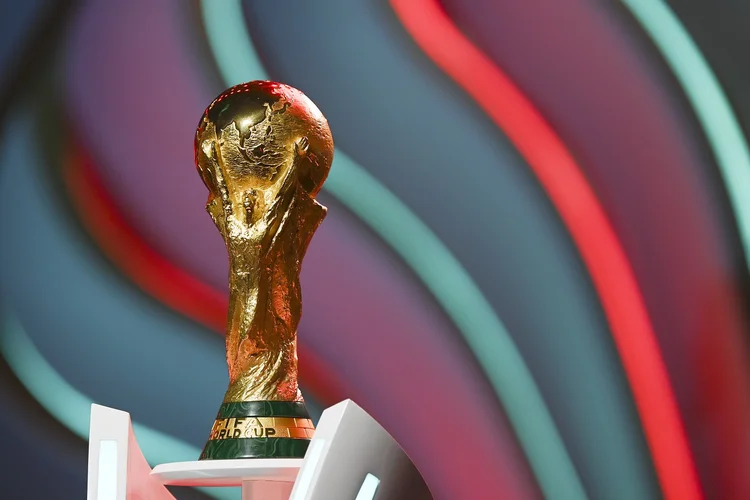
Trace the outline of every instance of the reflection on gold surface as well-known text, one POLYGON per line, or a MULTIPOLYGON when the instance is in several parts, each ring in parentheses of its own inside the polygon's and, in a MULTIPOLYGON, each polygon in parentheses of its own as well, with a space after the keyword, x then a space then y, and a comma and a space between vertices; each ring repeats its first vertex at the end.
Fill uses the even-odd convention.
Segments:
POLYGON ((209 190, 207 209, 225 241, 230 261, 230 300, 226 342, 230 381, 224 402, 261 400, 302 401, 297 379, 296 331, 301 315, 300 269, 301 262, 313 234, 325 216, 327 210, 314 199, 328 174, 333 156, 333 143, 326 119, 309 99, 296 89, 275 82, 251 82, 228 89, 208 107, 198 127, 195 142, 196 163, 202 179, 209 190))

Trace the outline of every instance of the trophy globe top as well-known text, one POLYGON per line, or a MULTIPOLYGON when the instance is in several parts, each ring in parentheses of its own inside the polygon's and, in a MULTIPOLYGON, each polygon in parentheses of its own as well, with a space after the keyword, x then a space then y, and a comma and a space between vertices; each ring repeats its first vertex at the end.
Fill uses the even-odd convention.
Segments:
POLYGON ((230 195, 235 203, 248 192, 262 193, 268 202, 277 196, 283 180, 291 173, 295 175, 298 185, 313 198, 318 193, 329 172, 333 157, 333 139, 326 119, 314 103, 298 89, 280 83, 267 81, 253 81, 232 87, 221 94, 205 110, 198 127, 195 139, 196 165, 203 181, 210 193, 210 198, 220 196, 216 174, 221 175, 230 195))

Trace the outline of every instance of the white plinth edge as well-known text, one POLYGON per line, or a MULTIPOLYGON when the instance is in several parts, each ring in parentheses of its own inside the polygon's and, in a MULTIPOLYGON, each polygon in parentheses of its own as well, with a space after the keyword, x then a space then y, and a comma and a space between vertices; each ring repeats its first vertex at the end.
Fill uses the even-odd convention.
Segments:
POLYGON ((201 461, 167 463, 156 466, 151 473, 151 477, 165 485, 186 486, 242 486, 243 482, 252 481, 266 481, 294 483, 304 459, 275 458, 270 459, 205 460, 201 461))

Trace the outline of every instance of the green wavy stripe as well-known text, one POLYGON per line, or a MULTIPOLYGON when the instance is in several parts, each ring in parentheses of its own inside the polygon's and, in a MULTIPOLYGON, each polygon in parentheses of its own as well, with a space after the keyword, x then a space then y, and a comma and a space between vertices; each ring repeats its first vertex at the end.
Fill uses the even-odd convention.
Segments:
POLYGON ((707 137, 714 156, 717 161, 738 224, 747 266, 750 267, 750 152, 741 128, 721 85, 698 47, 678 18, 663 0, 621 0, 642 26, 665 59, 685 92, 707 137))
MULTIPOLYGON (((20 382, 48 413, 79 437, 87 441, 89 436, 90 411, 93 401, 65 381, 39 352, 18 321, 9 312, 5 310, 3 327, 0 331, 0 352, 20 382)), ((151 465, 180 461, 194 461, 200 454, 200 450, 178 439, 148 427, 137 422, 133 422, 133 428, 143 454, 151 465)), ((198 488, 205 493, 219 500, 235 500, 239 497, 238 488, 198 488)))
MULTIPOLYGON (((399 199, 376 179, 338 149, 329 178, 324 188, 374 230, 415 272, 455 323, 493 386, 504 407, 537 480, 547 498, 570 500, 587 498, 583 487, 534 380, 506 329, 468 273, 433 232, 399 199)), ((258 57, 247 29, 240 1, 214 1, 202 0, 201 5, 208 41, 225 83, 230 86, 248 81, 269 78, 258 57)))

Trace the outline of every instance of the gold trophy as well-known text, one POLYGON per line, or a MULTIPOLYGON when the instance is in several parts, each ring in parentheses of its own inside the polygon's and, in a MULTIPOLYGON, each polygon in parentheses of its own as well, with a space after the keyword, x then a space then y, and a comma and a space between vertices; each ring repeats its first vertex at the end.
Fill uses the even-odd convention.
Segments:
POLYGON ((225 241, 230 261, 229 288, 230 292, 226 347, 230 383, 200 459, 303 457, 314 429, 299 389, 296 333, 301 314, 300 267, 312 235, 326 215, 326 208, 314 200, 330 170, 334 148, 327 120, 311 100, 298 90, 283 84, 265 81, 255 81, 231 87, 214 100, 206 110, 196 131, 195 154, 198 171, 209 192, 206 208, 225 241))

